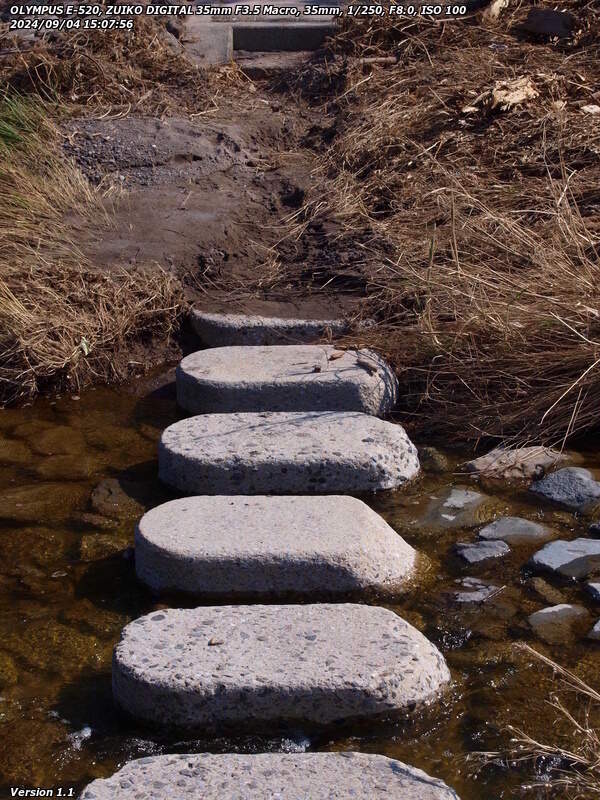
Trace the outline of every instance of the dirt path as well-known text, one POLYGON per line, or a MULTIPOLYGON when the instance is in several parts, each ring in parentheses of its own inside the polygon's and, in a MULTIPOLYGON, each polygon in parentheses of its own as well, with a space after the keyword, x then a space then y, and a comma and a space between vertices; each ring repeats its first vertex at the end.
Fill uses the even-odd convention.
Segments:
MULTIPOLYGON (((194 117, 178 116, 164 119, 142 116, 95 120, 74 119, 67 124, 65 147, 93 183, 104 181, 122 187, 122 195, 116 204, 115 224, 108 232, 86 224, 79 225, 81 247, 100 271, 119 265, 134 266, 154 262, 178 276, 185 286, 186 299, 205 308, 232 311, 238 309, 282 315, 326 316, 351 312, 356 302, 355 286, 348 292, 323 293, 318 283, 296 300, 292 291, 285 296, 262 290, 247 291, 260 273, 268 278, 272 256, 269 249, 281 239, 284 221, 301 206, 314 167, 315 149, 325 122, 322 111, 269 91, 268 85, 244 81, 228 98, 219 101, 214 111, 194 117)), ((293 245, 286 248, 290 259, 307 259, 306 268, 321 266, 332 257, 317 239, 312 253, 295 253, 293 245)))

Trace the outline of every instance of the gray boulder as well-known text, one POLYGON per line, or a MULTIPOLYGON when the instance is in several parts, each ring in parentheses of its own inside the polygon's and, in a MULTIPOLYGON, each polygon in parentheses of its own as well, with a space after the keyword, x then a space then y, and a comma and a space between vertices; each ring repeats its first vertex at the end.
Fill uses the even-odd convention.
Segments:
POLYGON ((581 579, 586 577, 592 572, 600 567, 600 540, 584 538, 579 538, 572 541, 557 540, 549 543, 531 558, 530 565, 536 569, 556 573, 566 577, 581 579))
POLYGON ((590 616, 588 612, 582 605, 561 604, 543 609, 530 615, 528 621, 531 627, 538 637, 550 644, 559 644, 568 642, 575 638, 578 631, 589 624, 590 616))
POLYGON ((600 482, 596 481, 589 470, 578 467, 569 467, 557 471, 532 484, 531 489, 533 493, 550 501, 576 511, 584 513, 594 508, 600 501, 600 482))
POLYGON ((543 525, 520 518, 514 517, 502 517, 480 530, 478 535, 480 539, 489 541, 494 540, 502 540, 506 543, 516 545, 534 543, 540 543, 552 538, 552 532, 543 525))
POLYGON ((485 541, 473 543, 457 543, 455 546, 455 551, 458 556, 469 564, 473 565, 486 561, 502 557, 510 553, 510 548, 504 541, 494 541, 486 542, 485 541))

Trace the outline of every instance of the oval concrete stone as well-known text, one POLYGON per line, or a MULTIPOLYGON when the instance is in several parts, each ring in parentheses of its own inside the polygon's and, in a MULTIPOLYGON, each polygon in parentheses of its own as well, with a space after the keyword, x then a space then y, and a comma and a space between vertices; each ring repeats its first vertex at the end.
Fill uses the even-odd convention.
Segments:
POLYGON ((180 406, 193 413, 217 413, 275 411, 356 411, 377 415, 387 414, 394 406, 398 396, 398 383, 392 368, 372 351, 337 350, 333 345, 294 345, 286 346, 221 347, 196 352, 183 359, 177 369, 177 398, 180 406))
POLYGON ((290 494, 368 491, 397 488, 417 475, 419 468, 418 453, 401 426, 380 420, 372 416, 355 412, 266 412, 202 415, 179 421, 164 430, 159 447, 159 475, 164 482, 184 492, 196 494, 290 494))
POLYGON ((335 335, 341 335, 349 329, 346 320, 334 319, 325 320, 294 319, 238 314, 219 314, 192 310, 190 317, 192 327, 203 343, 210 347, 245 345, 280 345, 318 341, 329 332, 335 335))
POLYGON ((142 800, 299 800, 349 800, 459 800, 455 792, 442 782, 417 769, 383 756, 350 752, 338 753, 285 754, 273 753, 252 755, 238 754, 222 754, 168 755, 145 758, 128 763, 110 778, 95 780, 85 788, 79 800, 121 800, 126 797, 142 800))
POLYGON ((320 604, 299 606, 223 606, 181 610, 173 609, 152 613, 125 626, 113 657, 113 694, 118 705, 135 718, 156 725, 189 729, 227 725, 261 725, 269 723, 326 724, 409 709, 415 704, 431 699, 451 677, 442 654, 418 631, 391 611, 380 608, 353 604, 320 604))
POLYGON ((138 578, 156 591, 176 591, 213 596, 293 594, 326 595, 367 590, 385 594, 397 592, 413 572, 416 553, 384 520, 360 500, 346 496, 295 497, 201 496, 181 499, 163 504, 142 516, 136 531, 135 565, 138 578))

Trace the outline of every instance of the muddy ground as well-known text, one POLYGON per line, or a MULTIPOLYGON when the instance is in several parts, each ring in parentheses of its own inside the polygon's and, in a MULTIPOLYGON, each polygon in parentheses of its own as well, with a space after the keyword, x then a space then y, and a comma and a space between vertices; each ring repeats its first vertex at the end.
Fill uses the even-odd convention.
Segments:
POLYGON ((272 91, 267 80, 257 83, 246 81, 229 97, 219 100, 214 110, 197 116, 152 117, 131 115, 115 119, 73 119, 64 125, 64 150, 75 159, 91 182, 120 189, 117 201, 111 191, 107 205, 114 209, 114 224, 108 229, 79 221, 78 243, 100 271, 125 264, 131 267, 153 263, 181 278, 188 301, 209 310, 262 312, 286 316, 301 315, 311 317, 353 314, 364 291, 365 282, 350 269, 344 277, 344 263, 352 264, 354 254, 335 238, 335 231, 316 229, 304 237, 301 250, 292 238, 281 243, 292 215, 301 207, 314 168, 315 156, 331 126, 323 109, 272 91), (273 270, 302 262, 302 291, 289 286, 285 294, 268 290, 268 282, 273 270), (275 267, 274 248, 280 257, 275 267), (329 283, 335 272, 335 286, 329 283))

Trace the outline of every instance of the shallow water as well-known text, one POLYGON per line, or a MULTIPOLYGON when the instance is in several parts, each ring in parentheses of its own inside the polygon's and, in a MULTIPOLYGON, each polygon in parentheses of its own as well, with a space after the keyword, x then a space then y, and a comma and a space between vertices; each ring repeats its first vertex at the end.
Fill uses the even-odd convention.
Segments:
MULTIPOLYGON (((156 479, 156 444, 162 429, 179 417, 172 388, 147 392, 98 389, 77 398, 69 396, 0 414, 0 797, 10 797, 10 786, 74 789, 75 793, 94 777, 108 776, 130 758, 161 752, 295 750, 360 750, 394 756, 446 780, 464 800, 520 797, 531 773, 492 766, 479 771, 467 754, 502 747, 510 739, 505 726, 525 727, 533 735, 545 736, 554 724, 554 713, 546 703, 551 675, 512 645, 525 640, 600 687, 600 646, 584 640, 551 648, 535 639, 525 623, 527 615, 549 604, 533 589, 523 565, 536 547, 521 547, 491 566, 464 568, 448 554, 453 542, 473 540, 477 526, 506 513, 545 521, 566 539, 586 533, 586 522, 515 491, 487 491, 489 498, 460 528, 427 510, 452 486, 470 485, 454 471, 467 454, 449 454, 450 468, 440 474, 426 474, 406 491, 363 498, 425 556, 417 582, 393 608, 432 639, 444 653, 453 671, 453 685, 438 702, 407 720, 352 727, 334 737, 304 731, 164 743, 118 717, 113 707, 110 686, 111 653, 120 631, 129 620, 162 606, 135 582, 132 548, 134 522, 141 512, 171 497, 156 479), (480 604, 458 604, 454 596, 461 578, 473 575, 499 587, 496 595, 480 604), (110 491, 93 491, 102 480, 118 477, 129 498, 117 515, 110 491)), ((551 583, 567 600, 593 607, 577 585, 551 583)), ((585 464, 598 468, 600 460, 593 450, 584 455, 585 464)), ((542 798, 546 793, 532 792, 524 796, 542 798)))

